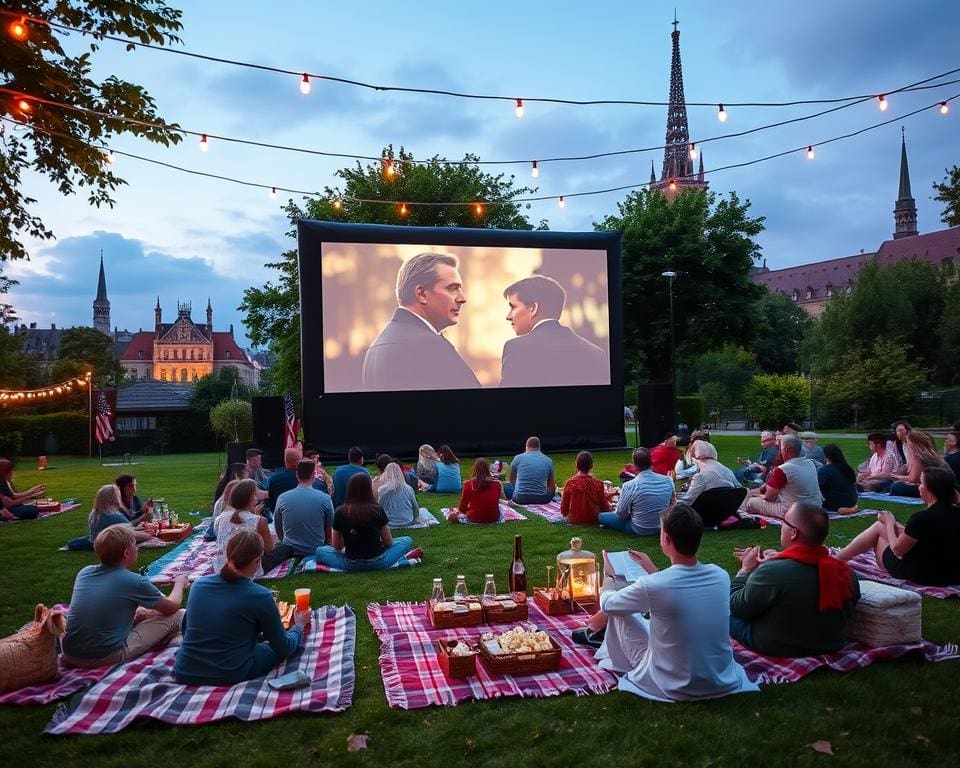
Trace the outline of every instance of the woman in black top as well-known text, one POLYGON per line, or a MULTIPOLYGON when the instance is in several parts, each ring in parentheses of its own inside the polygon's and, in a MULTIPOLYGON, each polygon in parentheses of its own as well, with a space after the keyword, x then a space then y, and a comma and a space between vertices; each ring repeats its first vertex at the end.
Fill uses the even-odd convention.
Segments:
POLYGON ((34 498, 43 494, 48 486, 42 484, 34 486, 22 493, 16 492, 12 486, 15 469, 12 461, 5 459, 0 459, 0 519, 8 521, 34 519, 38 517, 39 511, 35 504, 28 503, 34 498))
POLYGON ((840 448, 834 444, 830 444, 823 447, 823 452, 827 463, 817 469, 818 479, 821 492, 824 497, 823 508, 830 512, 836 512, 840 514, 852 514, 856 512, 858 497, 855 471, 847 462, 840 448))
POLYGON ((153 503, 151 498, 145 504, 141 504, 140 500, 136 494, 137 490, 137 481, 135 476, 131 474, 121 474, 116 478, 115 483, 120 493, 122 510, 125 516, 135 525, 141 522, 149 522, 152 518, 153 503))
POLYGON ((393 567, 416 565, 423 552, 419 549, 412 549, 412 538, 405 536, 393 537, 386 514, 374 497, 371 478, 367 473, 358 473, 351 478, 348 485, 344 504, 336 509, 332 526, 331 545, 321 545, 316 552, 316 562, 336 570, 349 571, 379 570, 393 567))
POLYGON ((893 577, 931 586, 960 585, 960 559, 956 556, 960 548, 960 511, 954 474, 946 467, 929 467, 921 473, 920 496, 928 507, 912 515, 905 526, 898 524, 891 512, 883 510, 878 513, 878 521, 860 534, 836 555, 840 560, 849 560, 864 552, 873 552, 878 565, 893 577))

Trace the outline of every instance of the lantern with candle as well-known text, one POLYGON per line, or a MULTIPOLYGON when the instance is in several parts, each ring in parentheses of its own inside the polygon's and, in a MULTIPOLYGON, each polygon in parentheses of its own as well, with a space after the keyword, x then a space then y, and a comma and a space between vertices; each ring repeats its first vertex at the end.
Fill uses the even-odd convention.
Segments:
POLYGON ((544 589, 536 589, 534 593, 535 600, 540 608, 549 615, 567 614, 582 610, 592 613, 597 611, 599 594, 598 573, 595 555, 583 548, 582 538, 572 537, 570 549, 559 553, 557 557, 557 574, 555 586, 544 589))

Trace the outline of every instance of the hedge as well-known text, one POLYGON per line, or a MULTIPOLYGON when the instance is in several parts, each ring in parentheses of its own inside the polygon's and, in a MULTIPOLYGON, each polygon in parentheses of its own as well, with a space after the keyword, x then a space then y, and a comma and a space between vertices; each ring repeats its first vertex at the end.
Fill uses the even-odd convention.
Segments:
POLYGON ((22 415, 0 415, 0 433, 20 432, 22 436, 21 454, 31 456, 47 454, 47 437, 51 435, 56 446, 55 453, 62 454, 88 455, 89 417, 86 411, 65 411, 57 413, 22 415))
POLYGON ((22 434, 18 431, 8 431, 0 429, 0 457, 11 460, 15 460, 20 454, 22 449, 22 434))
POLYGON ((703 425, 705 420, 705 409, 704 398, 700 396, 680 396, 676 398, 678 412, 680 421, 687 424, 691 430, 703 425))

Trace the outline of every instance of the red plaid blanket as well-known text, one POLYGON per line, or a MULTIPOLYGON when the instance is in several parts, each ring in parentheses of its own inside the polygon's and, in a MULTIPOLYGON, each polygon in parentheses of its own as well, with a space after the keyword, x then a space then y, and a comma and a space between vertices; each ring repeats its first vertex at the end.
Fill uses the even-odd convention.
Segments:
POLYGON ((560 501, 554 500, 546 504, 532 504, 524 505, 525 509, 547 520, 552 523, 558 523, 565 522, 560 510, 560 501))
POLYGON ((246 721, 263 720, 294 711, 313 712, 342 712, 351 705, 355 680, 354 653, 356 634, 356 618, 349 606, 324 606, 314 611, 314 618, 303 647, 266 676, 232 686, 189 686, 176 684, 171 675, 176 652, 173 647, 149 654, 119 666, 87 692, 73 708, 61 708, 44 730, 51 735, 117 733, 138 718, 147 717, 178 725, 197 725, 231 717, 246 721), (311 685, 300 689, 277 691, 268 686, 266 680, 297 669, 304 671, 314 679, 311 685))
POLYGON ((857 556, 849 561, 849 565, 861 578, 884 583, 924 595, 941 599, 952 597, 960 597, 960 585, 950 586, 927 586, 904 580, 897 579, 878 567, 874 553, 868 552, 857 556))
MULTIPOLYGON (((48 512, 40 512, 35 520, 40 520, 59 515, 73 510, 79 507, 80 503, 71 503, 67 504, 62 504, 59 510, 48 512)), ((4 520, 0 520, 0 523, 7 524, 11 524, 25 522, 31 522, 31 520, 14 520, 8 521, 4 520)))
MULTIPOLYGON (((855 513, 844 515, 840 515, 834 512, 827 513, 830 521, 836 521, 861 517, 876 517, 878 510, 872 509, 860 509, 855 513)), ((753 513, 745 513, 744 507, 740 507, 740 512, 751 516, 761 521, 762 524, 780 526, 783 521, 779 518, 753 513)))
MULTIPOLYGON (((147 572, 152 583, 160 585, 172 584, 177 576, 185 575, 190 583, 202 576, 212 574, 216 555, 216 541, 205 541, 201 534, 196 534, 187 539, 166 555, 149 566, 147 572)), ((269 572, 256 579, 260 580, 283 578, 289 574, 296 560, 292 558, 285 561, 269 572)))
POLYGON ((824 667, 840 672, 849 672, 855 669, 867 666, 876 661, 897 659, 909 655, 920 655, 925 661, 936 662, 960 658, 957 644, 938 646, 926 641, 880 647, 870 647, 861 643, 850 643, 838 652, 817 656, 791 659, 764 656, 746 648, 735 640, 731 639, 736 661, 744 667, 750 679, 759 684, 768 684, 796 682, 817 669, 824 667))
MULTIPOLYGON (((530 623, 549 632, 563 650, 562 666, 557 672, 522 676, 491 676, 478 659, 476 676, 464 679, 449 679, 443 673, 436 659, 434 640, 441 638, 475 638, 489 627, 479 627, 451 630, 433 630, 425 617, 426 604, 369 604, 368 617, 381 642, 380 668, 388 704, 394 708, 414 709, 438 705, 453 706, 466 700, 483 700, 514 696, 538 698, 572 692, 578 695, 602 694, 616 688, 617 678, 599 667, 593 657, 592 649, 577 645, 569 637, 571 631, 584 625, 584 616, 546 616, 531 602, 529 606, 530 623)), ((499 625, 498 630, 506 630, 511 625, 499 625)))
MULTIPOLYGON (((497 522, 499 524, 515 521, 526 521, 527 517, 511 506, 503 502, 499 504, 500 518, 497 522)), ((463 524, 473 525, 478 523, 473 523, 467 519, 466 514, 458 514, 458 523, 463 524)), ((445 519, 450 512, 450 508, 441 508, 441 514, 445 519)))
POLYGON ((109 673, 113 667, 109 665, 92 669, 79 669, 64 667, 61 663, 58 678, 47 683, 27 687, 0 695, 0 705, 18 705, 47 704, 67 697, 96 683, 109 673))

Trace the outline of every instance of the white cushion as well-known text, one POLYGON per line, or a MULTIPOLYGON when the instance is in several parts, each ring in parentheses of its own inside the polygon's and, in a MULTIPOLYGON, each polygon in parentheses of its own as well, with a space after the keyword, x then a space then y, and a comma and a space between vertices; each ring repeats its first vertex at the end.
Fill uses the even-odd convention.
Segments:
POLYGON ((846 635, 849 640, 855 640, 874 647, 921 641, 921 596, 917 593, 882 583, 860 580, 861 597, 847 626, 846 635))

